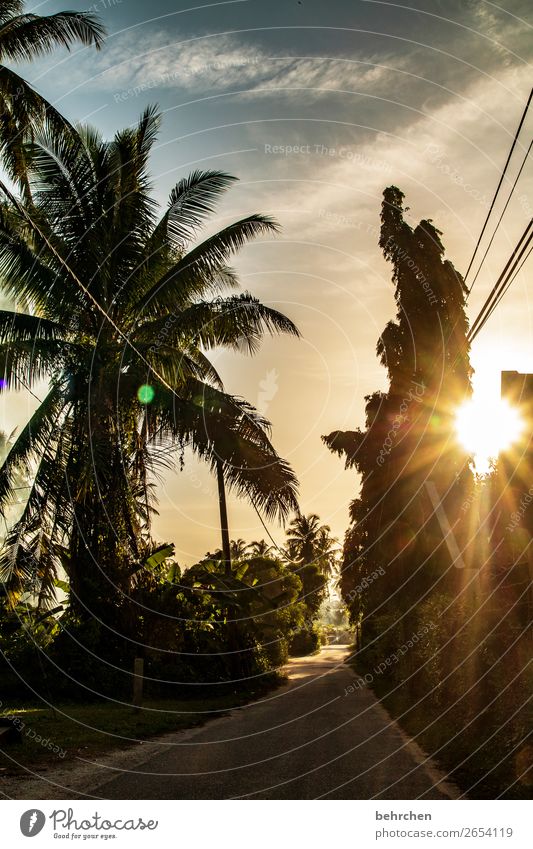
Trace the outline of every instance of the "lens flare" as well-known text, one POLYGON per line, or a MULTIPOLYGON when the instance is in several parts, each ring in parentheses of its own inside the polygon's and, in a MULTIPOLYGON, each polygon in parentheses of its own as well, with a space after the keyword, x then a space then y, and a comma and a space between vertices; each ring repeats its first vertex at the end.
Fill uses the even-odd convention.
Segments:
POLYGON ((137 393, 138 400, 143 404, 150 404, 153 400, 155 395, 155 391, 153 387, 147 384, 143 384, 139 389, 137 393))
POLYGON ((459 441, 466 450, 473 455, 476 471, 480 473, 487 473, 490 468, 490 464, 501 452, 510 448, 522 435, 524 428, 524 422, 519 411, 504 400, 497 400, 496 402, 478 401, 474 398, 464 404, 457 410, 455 420, 456 433, 459 441))

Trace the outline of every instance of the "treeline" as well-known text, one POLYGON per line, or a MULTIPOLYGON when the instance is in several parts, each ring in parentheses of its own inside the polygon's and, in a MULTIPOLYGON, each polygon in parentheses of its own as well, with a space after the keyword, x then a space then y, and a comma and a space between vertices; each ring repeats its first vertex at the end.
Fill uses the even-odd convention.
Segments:
MULTIPOLYGON (((158 698, 195 696, 201 683, 203 694, 266 685, 278 673, 290 654, 306 654, 318 650, 328 634, 319 621, 320 609, 328 594, 328 582, 336 573, 338 547, 327 526, 320 524, 316 514, 294 518, 287 530, 287 547, 277 550, 262 540, 246 545, 243 540, 232 541, 230 568, 219 550, 208 554, 196 565, 182 571, 173 559, 174 545, 164 545, 153 551, 134 575, 129 598, 113 608, 114 620, 80 616, 66 596, 63 603, 43 613, 29 594, 14 605, 4 604, 0 619, 0 647, 2 658, 2 694, 29 698, 90 700, 107 697, 130 700, 135 658, 143 658, 146 695, 158 698)), ((58 587, 68 594, 69 587, 66 581, 58 587)), ((331 637, 336 630, 331 623, 327 631, 331 637)), ((342 610, 337 623, 343 631, 342 610)))

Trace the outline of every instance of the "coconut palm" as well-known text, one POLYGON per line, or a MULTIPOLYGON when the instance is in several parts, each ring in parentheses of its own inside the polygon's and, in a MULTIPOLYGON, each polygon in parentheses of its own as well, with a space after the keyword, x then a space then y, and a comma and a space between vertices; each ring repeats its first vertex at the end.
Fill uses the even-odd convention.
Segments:
POLYGON ((272 554, 273 548, 263 539, 257 541, 253 541, 248 545, 247 553, 254 557, 268 557, 272 554))
POLYGON ((231 540, 230 545, 230 550, 231 558, 236 560, 240 560, 245 556, 247 549, 247 545, 245 540, 240 538, 236 540, 231 540))
POLYGON ((92 13, 67 11, 45 16, 24 12, 25 3, 20 0, 0 0, 0 155, 3 167, 12 179, 19 182, 26 188, 27 149, 24 144, 37 128, 48 122, 58 130, 67 128, 68 124, 60 114, 20 76, 5 63, 27 62, 47 54, 59 46, 69 48, 77 42, 100 49, 105 31, 99 19, 92 13))
POLYGON ((69 137, 49 129, 31 145, 28 176, 31 193, 20 200, 0 184, 6 200, 0 209, 0 271, 8 294, 20 303, 32 303, 33 313, 0 312, 0 368, 7 388, 33 387, 47 377, 49 389, 28 424, 21 430, 0 472, 0 509, 8 501, 17 469, 33 475, 33 485, 22 517, 11 533, 1 567, 15 593, 37 571, 41 582, 52 584, 60 562, 71 577, 71 594, 80 607, 103 603, 130 588, 130 577, 150 546, 150 520, 153 509, 152 473, 181 456, 188 445, 214 469, 222 469, 225 485, 248 499, 268 518, 284 518, 296 507, 296 479, 288 464, 277 455, 270 441, 268 423, 246 402, 224 392, 221 380, 205 353, 221 346, 253 353, 264 333, 299 333, 291 320, 246 293, 227 293, 237 286, 236 275, 226 263, 251 238, 276 232, 275 222, 262 215, 247 216, 198 243, 198 232, 234 178, 220 172, 195 172, 175 185, 162 217, 150 192, 147 160, 157 135, 159 117, 150 107, 136 127, 119 132, 111 142, 103 141, 94 130, 84 127, 69 137))
POLYGON ((329 578, 334 574, 339 550, 338 540, 331 535, 331 527, 325 524, 320 524, 320 517, 314 513, 304 515, 299 513, 291 522, 287 530, 287 544, 286 549, 289 559, 295 563, 315 563, 323 574, 329 578))
POLYGON ((319 531, 315 544, 315 557, 322 573, 329 581, 335 576, 337 571, 340 552, 338 539, 332 536, 330 527, 326 525, 322 525, 319 531))
POLYGON ((337 541, 330 535, 330 526, 320 523, 320 518, 315 512, 305 515, 298 512, 289 525, 286 533, 287 537, 286 552, 287 558, 301 578, 303 586, 303 597, 309 612, 314 617, 317 613, 325 593, 329 577, 334 573, 335 547, 337 541))
POLYGON ((315 558, 315 550, 322 529, 330 530, 328 526, 324 526, 320 524, 320 517, 315 513, 311 513, 307 515, 298 513, 290 523, 287 532, 287 538, 288 548, 294 560, 304 563, 312 563, 315 558))

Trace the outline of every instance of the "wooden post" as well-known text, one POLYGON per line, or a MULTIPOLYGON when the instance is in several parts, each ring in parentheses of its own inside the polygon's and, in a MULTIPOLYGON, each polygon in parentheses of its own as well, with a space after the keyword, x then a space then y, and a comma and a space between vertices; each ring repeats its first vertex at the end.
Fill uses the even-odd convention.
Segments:
POLYGON ((221 527, 222 545, 223 556, 225 565, 225 571, 227 575, 231 575, 231 556, 229 532, 224 477, 222 461, 217 458, 217 477, 221 527))
POLYGON ((133 705, 138 710, 142 706, 143 696, 144 670, 144 658, 134 658, 134 665, 133 690, 133 705))

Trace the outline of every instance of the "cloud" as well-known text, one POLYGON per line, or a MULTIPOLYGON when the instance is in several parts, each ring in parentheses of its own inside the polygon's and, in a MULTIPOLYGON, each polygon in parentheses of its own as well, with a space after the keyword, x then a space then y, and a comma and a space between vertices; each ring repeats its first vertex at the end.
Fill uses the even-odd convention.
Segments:
POLYGON ((54 58, 27 68, 30 79, 54 93, 54 103, 69 95, 107 96, 108 103, 127 103, 137 112, 136 99, 195 103, 208 100, 210 109, 232 110, 245 103, 251 120, 264 118, 266 104, 309 114, 320 104, 334 113, 339 125, 344 117, 358 128, 352 143, 368 143, 380 132, 398 133, 448 102, 456 103, 464 91, 484 77, 501 89, 501 71, 523 66, 531 50, 527 25, 521 19, 528 7, 520 0, 509 2, 507 12, 494 4, 457 0, 436 1, 425 10, 383 2, 367 2, 353 29, 298 31, 264 31, 230 34, 178 32, 148 23, 110 36, 101 54, 82 50, 74 56, 54 58))
POLYGON ((211 35, 169 38, 167 32, 144 32, 140 41, 138 30, 120 34, 109 40, 104 51, 97 56, 84 54, 71 64, 67 75, 61 62, 47 66, 32 65, 31 79, 37 82, 44 76, 48 85, 69 86, 69 94, 79 88, 86 92, 105 92, 122 101, 152 90, 180 90, 191 95, 232 91, 255 96, 261 91, 289 92, 293 90, 316 92, 346 88, 351 91, 376 84, 387 75, 388 69, 381 66, 377 57, 340 59, 336 57, 278 55, 238 36, 226 35, 211 35))

